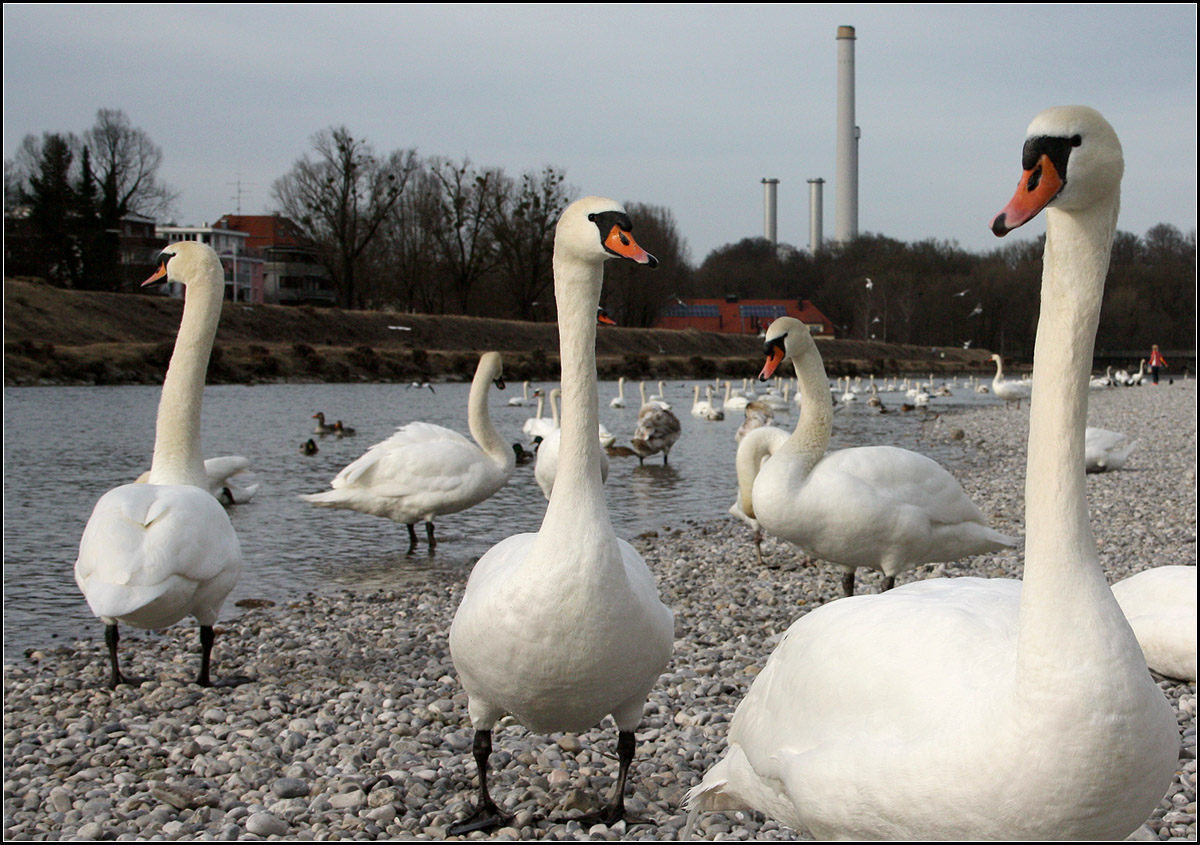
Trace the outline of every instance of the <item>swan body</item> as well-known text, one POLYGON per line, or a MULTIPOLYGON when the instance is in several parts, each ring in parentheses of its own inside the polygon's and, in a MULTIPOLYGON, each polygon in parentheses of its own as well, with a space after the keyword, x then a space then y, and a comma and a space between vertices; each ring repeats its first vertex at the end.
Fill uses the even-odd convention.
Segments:
POLYGON ((724 419, 724 412, 714 407, 712 403, 712 389, 710 385, 706 389, 706 399, 702 402, 699 397, 700 389, 700 385, 694 385, 694 399, 691 414, 696 417, 708 421, 719 421, 724 419))
POLYGON ((755 513, 752 494, 754 481, 763 463, 777 451, 789 438, 789 433, 783 429, 772 425, 751 428, 739 442, 735 461, 738 483, 738 494, 729 512, 752 529, 758 564, 762 564, 761 544, 762 540, 762 530, 755 513))
POLYGON ((671 410, 662 407, 653 402, 643 405, 639 412, 637 426, 630 443, 642 463, 646 457, 662 452, 664 466, 668 463, 669 452, 681 434, 680 422, 671 410))
POLYGON ((1088 426, 1085 433, 1085 470, 1089 473, 1097 473, 1122 469, 1129 456, 1136 447, 1138 440, 1132 440, 1128 435, 1088 426))
MULTIPOLYGON (((558 459, 561 437, 561 429, 557 429, 541 441, 536 452, 534 476, 546 499, 550 499, 557 473, 558 459)), ((607 453, 603 450, 613 443, 604 444, 603 439, 599 439, 602 449, 600 459, 601 482, 606 484, 609 471, 609 462, 607 453)))
POLYGON ((602 817, 609 825, 623 817, 623 792, 635 745, 633 731, 641 719, 646 697, 668 662, 673 648, 673 615, 659 600, 653 575, 633 547, 617 537, 610 522, 601 484, 595 355, 596 310, 601 290, 603 260, 614 255, 654 266, 656 261, 633 241, 628 215, 613 201, 590 196, 572 203, 562 214, 556 228, 553 265, 559 319, 563 394, 563 414, 557 476, 540 531, 508 537, 488 551, 475 565, 450 630, 451 657, 468 696, 468 712, 475 731, 474 755, 481 776, 477 814, 447 831, 453 834, 500 824, 504 818, 488 794, 486 775, 493 726, 507 712, 534 732, 585 731, 610 714, 617 725, 620 768, 613 801, 602 817))
POLYGON ((200 412, 205 375, 219 320, 225 277, 218 256, 211 248, 191 241, 170 244, 160 253, 158 270, 144 284, 171 281, 183 282, 186 291, 184 311, 158 409, 154 454, 147 483, 131 483, 111 490, 99 499, 84 530, 75 567, 75 579, 92 611, 105 622, 112 686, 137 680, 125 677, 120 671, 117 653, 120 623, 148 629, 164 628, 191 614, 200 626, 202 653, 198 684, 209 686, 214 626, 222 603, 237 582, 243 565, 240 544, 226 512, 211 493, 200 449, 200 412))
POLYGON ((726 390, 723 402, 723 408, 729 410, 744 409, 750 400, 740 391, 733 390, 730 382, 726 380, 725 385, 726 390))
POLYGON ((1149 668, 1163 676, 1195 683, 1197 676, 1197 589, 1196 566, 1171 565, 1148 569, 1113 584, 1112 591, 1135 634, 1149 668))
POLYGON ((523 426, 523 431, 531 441, 538 437, 546 438, 559 427, 557 407, 554 402, 557 388, 551 391, 550 404, 552 415, 551 419, 544 418, 543 414, 546 398, 542 391, 538 390, 534 394, 537 399, 537 408, 536 415, 526 420, 523 426))
MULTIPOLYGON (((221 456, 204 460, 204 467, 208 491, 224 505, 244 504, 254 497, 260 485, 252 481, 253 473, 249 471, 250 463, 249 459, 243 456, 221 456)), ((149 469, 138 477, 134 483, 148 483, 150 475, 149 469)))
POLYGON ((1016 402, 1018 410, 1022 400, 1028 400, 1031 395, 1031 386, 1023 382, 1007 380, 1003 379, 1002 358, 997 354, 992 354, 991 359, 997 364, 997 371, 992 382, 992 392, 997 398, 1004 399, 1007 408, 1010 403, 1016 402))
POLYGON ((515 451, 496 432, 487 410, 488 385, 494 381, 501 383, 502 362, 499 353, 487 352, 480 357, 468 400, 469 427, 475 442, 450 429, 424 422, 408 423, 341 470, 331 483, 332 490, 300 497, 317 506, 354 510, 395 520, 408 526, 411 551, 416 542, 414 523, 424 521, 431 550, 436 544, 433 527, 434 517, 466 510, 493 495, 507 483, 515 467, 515 451))
POLYGON ((1017 540, 993 530, 950 473, 925 455, 889 446, 860 447, 826 453, 832 430, 832 408, 820 355, 808 329, 794 318, 779 318, 767 329, 769 359, 761 377, 769 377, 783 361, 793 361, 805 399, 794 435, 763 465, 754 482, 752 501, 763 529, 797 545, 812 556, 841 565, 847 571, 842 583, 847 596, 853 593, 854 568, 866 566, 883 572, 886 590, 898 573, 925 563, 953 561, 968 555, 999 551, 1017 544, 1017 540))
POLYGON ((618 378, 618 395, 614 397, 610 400, 610 407, 613 408, 622 409, 626 407, 624 392, 625 378, 624 376, 618 378))
POLYGON ((525 380, 522 385, 522 396, 513 397, 508 400, 508 405, 516 407, 527 406, 531 403, 529 392, 530 381, 525 380))
MULTIPOLYGON (((921 580, 877 596, 858 596, 829 603, 794 622, 739 706, 728 732, 729 752, 688 795, 692 810, 754 808, 822 838, 938 840, 1023 839, 1122 839, 1140 826, 1159 803, 1177 769, 1179 736, 1174 712, 1146 669, 1140 648, 1103 575, 1090 530, 1082 462, 1089 368, 1116 217, 1122 163, 1119 143, 1109 124, 1092 109, 1066 107, 1042 112, 1029 128, 1022 185, 992 226, 997 235, 1025 222, 1049 203, 1041 313, 1035 350, 1034 395, 1053 398, 1031 409, 1026 490, 1026 550, 1023 580, 966 578, 921 580)), ((762 517, 756 483, 754 505, 762 517)))
POLYGON ((760 427, 769 426, 775 426, 775 417, 773 409, 765 403, 756 400, 745 404, 744 409, 744 421, 735 434, 735 442, 740 444, 748 433, 760 427))

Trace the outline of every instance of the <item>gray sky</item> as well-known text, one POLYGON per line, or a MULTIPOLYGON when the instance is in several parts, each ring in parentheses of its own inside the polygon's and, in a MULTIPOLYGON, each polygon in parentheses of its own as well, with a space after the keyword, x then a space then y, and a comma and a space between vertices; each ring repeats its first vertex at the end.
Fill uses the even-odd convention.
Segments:
MULTIPOLYGON (((836 32, 839 24, 856 27, 856 118, 861 129, 859 227, 906 241, 937 237, 977 252, 999 245, 987 225, 1016 189, 1025 128, 1037 112, 1050 105, 1083 104, 1098 108, 1117 129, 1127 157, 1120 228, 1140 235, 1160 221, 1187 231, 1196 228, 1196 8, 1193 4, 961 6, 652 5, 154 6, 4 5, 4 156, 11 159, 26 133, 84 132, 100 108, 120 108, 165 151, 161 178, 180 192, 180 224, 202 224, 234 210, 240 178, 243 214, 270 212, 270 185, 310 149, 314 132, 342 123, 382 154, 401 147, 502 168, 511 176, 552 163, 578 191, 671 208, 697 265, 714 248, 763 233, 763 177, 779 178, 779 240, 808 246, 808 178, 825 178, 824 234, 833 235, 835 194, 836 32)), ((1045 229, 1036 222, 1013 237, 1034 238, 1045 229)))

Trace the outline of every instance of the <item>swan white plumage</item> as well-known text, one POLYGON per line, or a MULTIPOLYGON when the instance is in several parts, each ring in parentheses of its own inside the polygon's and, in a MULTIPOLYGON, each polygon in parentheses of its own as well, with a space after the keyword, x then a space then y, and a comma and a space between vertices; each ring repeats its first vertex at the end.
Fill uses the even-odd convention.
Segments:
POLYGON ((1135 634, 1149 668, 1163 676, 1195 682, 1197 678, 1197 591, 1196 565, 1170 565, 1148 569, 1119 581, 1112 586, 1112 591, 1135 634))
POLYGON ((509 406, 520 407, 531 405, 531 400, 529 392, 530 381, 526 380, 522 384, 522 396, 509 398, 508 403, 509 406))
POLYGON ((691 414, 696 417, 708 421, 720 421, 724 419, 724 412, 714 407, 712 403, 712 390, 711 386, 706 386, 706 399, 702 401, 699 397, 700 391, 700 385, 694 385, 694 399, 691 414))
POLYGON ((1090 529, 1082 461, 1089 369, 1116 218, 1122 162, 1116 134, 1098 113, 1079 106, 1043 111, 1030 126, 1024 156, 1025 175, 1014 199, 992 225, 997 235, 1023 223, 1048 203, 1041 313, 1037 330, 1026 486, 1026 549, 1023 581, 979 578, 926 579, 880 595, 839 600, 818 608, 792 625, 737 710, 729 730, 729 752, 688 795, 693 810, 754 808, 819 837, 878 839, 1121 839, 1138 828, 1158 804, 1176 772, 1179 737, 1174 711, 1148 672, 1140 648, 1103 575, 1090 529))
POLYGON ((1097 473, 1122 469, 1129 456, 1135 448, 1138 442, 1127 435, 1098 428, 1088 427, 1085 433, 1085 470, 1089 473, 1097 473))
MULTIPOLYGON (((204 460, 205 474, 208 482, 207 490, 224 505, 243 504, 249 501, 257 492, 261 483, 253 481, 254 474, 250 469, 250 460, 244 456, 221 456, 204 460)), ((136 479, 135 483, 145 483, 149 481, 150 472, 148 469, 136 479)))
POLYGON ((158 256, 158 269, 144 284, 172 281, 185 285, 184 310, 159 404, 153 458, 148 483, 131 483, 111 490, 99 499, 83 533, 75 569, 76 581, 94 613, 104 621, 111 668, 111 686, 141 681, 121 674, 117 656, 118 624, 153 629, 166 627, 191 614, 200 625, 201 665, 197 683, 208 686, 215 623, 222 603, 237 582, 243 565, 240 545, 226 511, 211 494, 201 454, 200 425, 202 394, 211 350, 220 317, 225 275, 217 253, 205 245, 186 241, 169 245, 158 256))
POLYGON ((1012 380, 1005 380, 1003 376, 1002 359, 1000 355, 994 353, 990 359, 996 363, 997 371, 992 382, 992 392, 996 397, 1004 400, 1007 408, 1015 401, 1019 410, 1022 400, 1030 399, 1031 393, 1031 386, 1025 382, 1012 380))
POLYGON ((450 630, 451 656, 469 698, 468 710, 475 733, 474 756, 479 772, 479 801, 476 814, 448 830, 452 835, 501 823, 503 816, 488 794, 486 774, 493 726, 507 712, 535 733, 587 730, 609 714, 617 724, 619 769, 613 801, 599 818, 610 825, 624 816, 623 793, 646 697, 669 660, 673 646, 673 615, 659 600, 653 575, 632 546, 615 536, 600 485, 595 347, 596 311, 602 284, 602 261, 614 255, 652 266, 657 262, 632 240, 630 219, 616 202, 590 196, 572 203, 562 214, 556 228, 553 265, 559 323, 563 396, 562 430, 557 479, 539 533, 514 535, 493 547, 475 564, 450 630))
POLYGON ((772 424, 749 429, 739 442, 735 462, 738 484, 738 494, 729 512, 751 528, 758 562, 761 567, 763 561, 761 547, 763 533, 754 511, 752 494, 754 481, 762 465, 790 436, 789 432, 772 424))
POLYGON ((475 442, 450 429, 424 422, 413 422, 399 428, 391 437, 371 447, 367 452, 341 470, 331 483, 332 490, 300 497, 317 506, 354 510, 391 519, 407 525, 411 552, 417 541, 414 524, 424 520, 430 550, 436 546, 433 521, 436 516, 459 512, 480 503, 500 490, 511 477, 515 464, 515 451, 497 432, 490 419, 487 403, 489 385, 493 382, 502 387, 502 362, 499 353, 486 352, 480 358, 468 398, 468 425, 475 442))
POLYGON ((526 420, 523 426, 523 431, 531 441, 538 437, 546 438, 559 427, 557 406, 554 400, 558 395, 556 387, 550 393, 549 401, 552 417, 548 419, 543 416, 544 408, 547 400, 545 394, 540 390, 535 391, 534 395, 537 399, 537 408, 535 416, 526 420))
POLYGON ((729 410, 744 409, 750 400, 740 391, 733 390, 730 381, 725 381, 725 388, 726 390, 723 402, 723 408, 729 410))
POLYGON ((843 566, 843 588, 846 595, 853 595, 855 567, 866 566, 884 574, 883 590, 889 589, 898 573, 926 563, 953 561, 968 555, 998 551, 1016 544, 1017 540, 993 530, 953 476, 927 456, 890 446, 861 447, 826 453, 832 430, 832 406, 821 356, 807 328, 798 319, 782 317, 768 328, 767 363, 760 378, 769 378, 784 361, 793 361, 805 399, 794 434, 763 466, 754 482, 753 504, 763 530, 794 543, 814 557, 843 566))
POLYGON ((748 433, 758 428, 766 426, 775 426, 775 415, 770 406, 765 403, 756 400, 745 404, 744 409, 744 420, 735 433, 735 442, 740 444, 748 433))
POLYGON ((618 378, 618 395, 614 397, 610 400, 610 407, 613 408, 622 409, 626 407, 624 392, 625 378, 626 377, 622 376, 618 378))

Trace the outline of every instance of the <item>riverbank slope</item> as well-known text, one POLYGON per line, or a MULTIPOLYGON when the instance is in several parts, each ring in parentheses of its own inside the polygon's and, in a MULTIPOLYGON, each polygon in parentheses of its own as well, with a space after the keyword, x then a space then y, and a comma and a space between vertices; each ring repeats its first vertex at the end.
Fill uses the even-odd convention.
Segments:
MULTIPOLYGON (((557 325, 471 317, 225 303, 209 373, 209 383, 452 380, 470 379, 481 351, 495 350, 504 354, 506 378, 548 380, 558 379, 557 325)), ((58 288, 36 281, 5 279, 5 384, 9 386, 83 384, 161 383, 181 315, 182 301, 161 296, 76 291, 58 288)), ((761 368, 761 341, 755 336, 693 331, 601 327, 596 345, 600 378, 747 377, 761 368)), ((990 351, 827 339, 820 342, 829 375, 965 372, 991 375, 990 351)))

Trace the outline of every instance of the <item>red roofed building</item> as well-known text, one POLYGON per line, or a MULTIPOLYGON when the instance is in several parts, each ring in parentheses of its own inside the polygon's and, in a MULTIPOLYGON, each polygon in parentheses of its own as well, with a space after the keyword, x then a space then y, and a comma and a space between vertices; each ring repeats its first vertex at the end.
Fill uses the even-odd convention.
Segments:
POLYGON ((302 232, 290 219, 279 215, 243 215, 232 214, 221 217, 216 226, 248 233, 245 245, 247 253, 262 258, 263 301, 273 304, 301 304, 334 305, 337 300, 335 285, 327 270, 320 262, 317 252, 305 244, 302 232))
POLYGON ((740 299, 732 296, 724 299, 690 299, 664 309, 653 328, 678 329, 693 329, 723 333, 758 334, 764 331, 774 319, 783 316, 790 316, 800 320, 808 326, 813 335, 834 337, 834 324, 808 300, 740 299))

